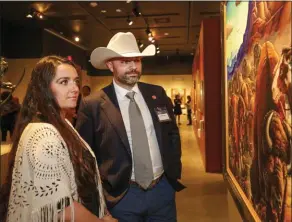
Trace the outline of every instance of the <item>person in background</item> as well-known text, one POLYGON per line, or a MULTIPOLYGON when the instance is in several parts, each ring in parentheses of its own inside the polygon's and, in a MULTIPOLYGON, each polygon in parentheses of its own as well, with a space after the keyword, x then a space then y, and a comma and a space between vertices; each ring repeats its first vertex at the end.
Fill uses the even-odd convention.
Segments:
POLYGON ((91 88, 88 86, 86 85, 82 87, 82 97, 84 98, 90 95, 91 93, 91 88))
POLYGON ((192 125, 192 111, 191 104, 192 106, 191 101, 191 97, 189 94, 187 97, 187 101, 186 105, 187 111, 188 124, 186 125, 192 125))
POLYGON ((31 77, 14 132, 12 149, 9 155, 9 165, 7 178, 1 189, 1 219, 7 222, 24 221, 52 222, 63 221, 107 221, 116 222, 107 212, 104 200, 99 172, 94 154, 89 146, 79 135, 65 117, 67 110, 76 107, 79 90, 79 75, 73 63, 66 59, 55 56, 48 56, 41 59, 36 65, 32 72, 31 77))
POLYGON ((0 109, 1 117, 1 123, 2 141, 4 141, 4 143, 7 139, 7 135, 8 131, 10 133, 10 137, 12 137, 16 120, 20 109, 20 105, 18 99, 19 98, 13 97, 11 96, 9 91, 4 91, 1 95, 1 100, 2 102, 6 101, 5 104, 2 105, 0 109))
POLYGON ((182 114, 181 104, 182 102, 180 96, 178 94, 175 96, 174 103, 174 114, 176 118, 177 123, 180 125, 181 125, 180 119, 180 115, 182 114))
POLYGON ((98 69, 109 69, 113 74, 113 80, 110 85, 82 100, 78 114, 76 128, 80 134, 90 145, 98 157, 97 160, 101 174, 107 205, 111 214, 121 222, 137 222, 144 221, 151 222, 158 221, 173 222, 177 221, 176 216, 175 191, 183 190, 184 186, 178 181, 181 176, 181 147, 179 131, 174 118, 172 107, 164 89, 160 86, 139 82, 142 70, 142 64, 141 57, 155 55, 155 45, 150 45, 141 53, 134 36, 131 32, 123 33, 119 32, 112 37, 107 47, 99 47, 92 52, 90 60, 93 66, 98 69))

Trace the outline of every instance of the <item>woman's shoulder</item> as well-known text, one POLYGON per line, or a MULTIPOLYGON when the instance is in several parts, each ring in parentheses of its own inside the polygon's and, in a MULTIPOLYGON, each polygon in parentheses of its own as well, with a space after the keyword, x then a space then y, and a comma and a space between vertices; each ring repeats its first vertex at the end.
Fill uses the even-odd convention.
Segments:
POLYGON ((25 128, 21 136, 20 140, 23 142, 30 140, 33 138, 39 140, 45 139, 51 137, 49 138, 59 139, 61 138, 60 134, 56 128, 56 127, 49 123, 39 122, 32 122, 34 123, 29 123, 25 128))
POLYGON ((38 131, 44 132, 49 131, 54 131, 58 132, 56 128, 52 124, 43 122, 31 122, 33 123, 29 123, 26 127, 24 131, 26 131, 26 133, 32 133, 38 131))
POLYGON ((69 155, 66 144, 60 133, 58 131, 52 124, 40 122, 35 123, 29 123, 24 130, 19 141, 18 146, 18 151, 20 155, 26 154, 33 167, 39 167, 38 163, 42 162, 42 164, 57 165, 59 160, 59 159, 66 160, 70 160, 69 155))

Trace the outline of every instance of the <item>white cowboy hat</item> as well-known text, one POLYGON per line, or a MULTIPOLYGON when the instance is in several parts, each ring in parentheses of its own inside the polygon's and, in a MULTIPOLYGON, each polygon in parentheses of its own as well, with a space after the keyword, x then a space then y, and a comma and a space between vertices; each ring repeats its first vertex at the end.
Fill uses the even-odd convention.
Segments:
POLYGON ((148 46, 144 49, 142 53, 139 50, 135 36, 130 32, 125 33, 121 32, 119 32, 113 36, 107 46, 108 47, 99 47, 94 50, 91 54, 90 59, 91 64, 96 68, 99 69, 107 69, 106 62, 110 59, 120 57, 138 57, 151 56, 155 55, 156 49, 154 45, 152 44, 148 46))

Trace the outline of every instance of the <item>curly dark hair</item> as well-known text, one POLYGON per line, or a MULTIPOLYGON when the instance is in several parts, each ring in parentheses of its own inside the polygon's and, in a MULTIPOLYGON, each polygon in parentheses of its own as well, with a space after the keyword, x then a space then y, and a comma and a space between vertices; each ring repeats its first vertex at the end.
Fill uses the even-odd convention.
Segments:
POLYGON ((88 197, 89 192, 96 191, 97 188, 95 179, 96 171, 95 159, 90 154, 78 136, 60 115, 61 109, 54 96, 50 87, 52 81, 56 74, 57 67, 62 64, 68 64, 74 67, 80 78, 80 73, 77 69, 74 63, 65 58, 57 56, 48 56, 41 59, 36 65, 32 72, 31 77, 23 103, 16 124, 12 140, 13 141, 12 148, 9 154, 9 161, 7 177, 1 189, 1 208, 0 217, 6 219, 12 180, 12 175, 16 152, 21 135, 27 125, 32 122, 45 122, 53 125, 60 133, 67 145, 74 170, 78 193, 78 194, 82 201, 88 197))

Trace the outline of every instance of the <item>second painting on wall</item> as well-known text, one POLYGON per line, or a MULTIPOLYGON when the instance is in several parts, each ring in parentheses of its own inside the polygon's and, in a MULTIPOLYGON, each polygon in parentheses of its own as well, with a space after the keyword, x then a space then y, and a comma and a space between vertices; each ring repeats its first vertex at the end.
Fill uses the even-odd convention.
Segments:
POLYGON ((174 101, 177 95, 180 99, 182 104, 185 104, 186 100, 186 89, 184 88, 185 89, 177 88, 172 88, 171 91, 171 97, 172 101, 174 101))

